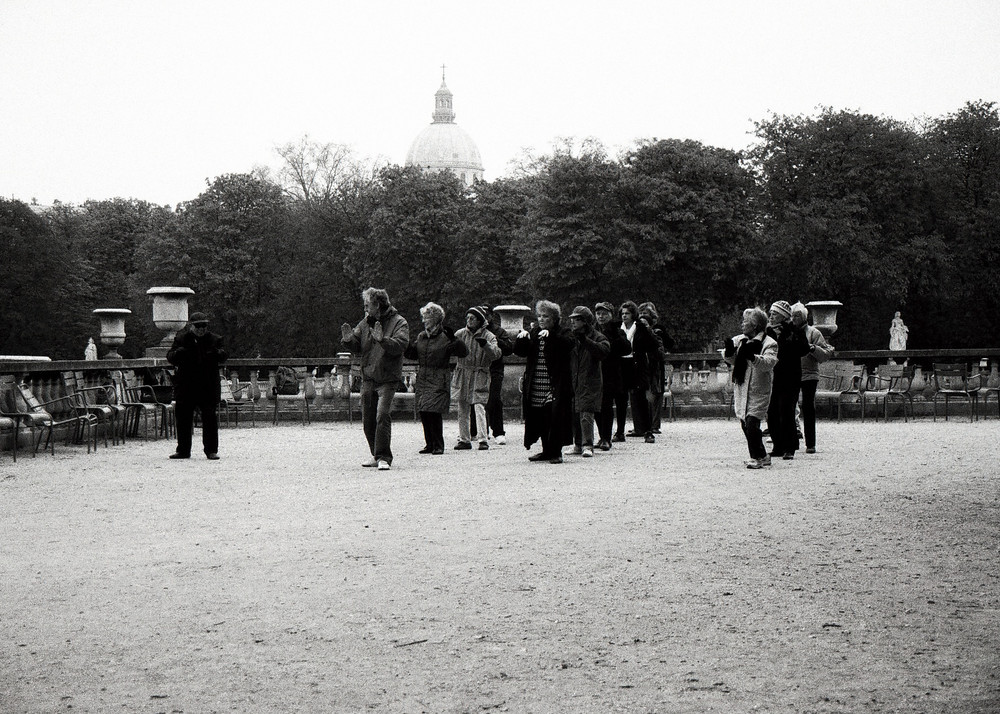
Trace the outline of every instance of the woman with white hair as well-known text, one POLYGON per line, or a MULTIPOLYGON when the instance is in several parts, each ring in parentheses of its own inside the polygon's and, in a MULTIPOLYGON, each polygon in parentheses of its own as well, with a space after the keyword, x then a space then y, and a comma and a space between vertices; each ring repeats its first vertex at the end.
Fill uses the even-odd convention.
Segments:
POLYGON ((450 360, 452 356, 463 357, 468 353, 465 343, 456 339, 453 331, 444 324, 445 313, 440 305, 430 302, 419 310, 424 328, 406 350, 406 357, 417 360, 418 366, 415 390, 418 408, 425 436, 425 447, 418 453, 440 455, 444 453, 443 416, 449 410, 451 392, 450 381, 450 360))
POLYGON ((759 469, 772 464, 764 446, 760 424, 767 414, 772 390, 773 370, 778 358, 778 346, 774 339, 767 335, 768 316, 761 308, 749 308, 743 311, 742 333, 726 341, 725 355, 726 361, 733 365, 734 411, 741 424, 747 442, 750 458, 746 463, 746 468, 759 469))
POLYGON ((573 395, 570 368, 570 356, 576 340, 570 331, 560 327, 561 311, 559 305, 546 300, 539 300, 536 305, 537 324, 528 331, 522 330, 514 341, 514 353, 526 358, 522 403, 524 415, 524 445, 528 449, 541 438, 542 452, 529 457, 529 461, 538 462, 562 463, 562 447, 572 443, 573 395))

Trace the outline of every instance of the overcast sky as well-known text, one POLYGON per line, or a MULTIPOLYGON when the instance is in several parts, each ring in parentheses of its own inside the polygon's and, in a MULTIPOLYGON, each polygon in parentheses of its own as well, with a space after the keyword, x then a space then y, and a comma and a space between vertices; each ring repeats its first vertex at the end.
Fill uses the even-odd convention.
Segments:
POLYGON ((314 1, 0 0, 0 196, 44 203, 130 197, 168 205, 195 198, 215 176, 277 164, 274 147, 303 137, 351 145, 358 155, 402 163, 412 140, 429 122, 444 63, 458 122, 478 143, 489 181, 502 175, 525 147, 546 153, 558 137, 598 138, 614 153, 641 138, 681 138, 729 148, 743 148, 753 141, 753 122, 774 114, 814 114, 820 105, 909 119, 953 113, 970 100, 1000 101, 1000 1, 738 1, 586 1, 314 1))

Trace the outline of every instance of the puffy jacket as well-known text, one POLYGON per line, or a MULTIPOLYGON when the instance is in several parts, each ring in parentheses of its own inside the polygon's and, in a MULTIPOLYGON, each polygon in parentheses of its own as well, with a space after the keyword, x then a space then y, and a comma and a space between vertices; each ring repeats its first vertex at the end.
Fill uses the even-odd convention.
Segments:
POLYGON ((359 322, 349 338, 342 339, 342 343, 352 352, 361 354, 362 379, 371 380, 380 385, 401 381, 403 354, 409 342, 408 324, 394 307, 390 306, 377 318, 371 319, 367 317, 359 322), (383 334, 382 341, 377 341, 373 338, 371 330, 376 322, 381 323, 383 334))

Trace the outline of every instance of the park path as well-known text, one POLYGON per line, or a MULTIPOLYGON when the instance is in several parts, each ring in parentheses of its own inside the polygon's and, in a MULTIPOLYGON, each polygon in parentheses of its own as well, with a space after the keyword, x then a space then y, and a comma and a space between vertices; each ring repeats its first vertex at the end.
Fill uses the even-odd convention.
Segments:
POLYGON ((509 446, 421 457, 419 424, 394 423, 395 466, 389 473, 359 468, 366 451, 359 427, 339 423, 222 430, 221 461, 167 461, 168 441, 135 442, 90 454, 59 446, 56 455, 0 461, 0 593, 0 712, 711 712, 1000 712, 1000 489, 1000 422, 819 423, 820 452, 756 472, 742 468, 745 446, 736 421, 694 420, 668 424, 656 445, 631 442, 587 460, 569 456, 562 466, 528 464, 518 423, 509 428, 509 446))

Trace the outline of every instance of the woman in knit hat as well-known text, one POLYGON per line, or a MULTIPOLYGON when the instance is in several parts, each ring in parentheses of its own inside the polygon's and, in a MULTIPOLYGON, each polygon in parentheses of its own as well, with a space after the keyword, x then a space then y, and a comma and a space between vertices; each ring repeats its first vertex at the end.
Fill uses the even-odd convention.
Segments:
POLYGON ((456 331, 455 338, 463 343, 469 352, 458 360, 452 383, 452 393, 457 403, 459 432, 458 442, 454 448, 460 450, 472 448, 470 420, 475 417, 480 451, 489 449, 485 406, 489 398, 490 384, 490 364, 502 355, 495 335, 485 328, 487 319, 483 308, 476 306, 468 309, 466 315, 466 327, 456 331))
POLYGON ((806 338, 804 327, 796 326, 791 320, 791 307, 787 301, 780 300, 770 305, 768 335, 777 342, 778 350, 770 403, 767 415, 768 428, 772 439, 771 456, 780 456, 786 460, 792 460, 799 446, 795 418, 795 412, 801 381, 801 358, 809 352, 809 344, 806 338))

